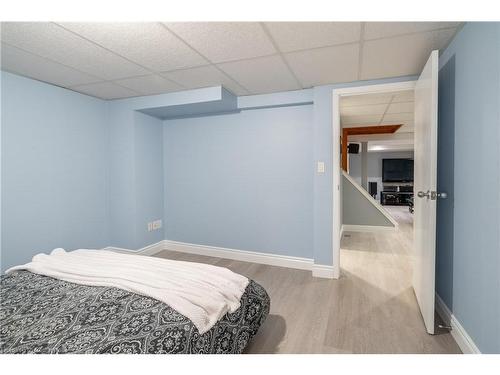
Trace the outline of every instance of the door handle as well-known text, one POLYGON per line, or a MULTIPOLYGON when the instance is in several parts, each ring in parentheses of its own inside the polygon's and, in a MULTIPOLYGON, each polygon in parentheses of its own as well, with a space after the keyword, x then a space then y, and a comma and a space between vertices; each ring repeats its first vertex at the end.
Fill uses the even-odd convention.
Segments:
POLYGON ((435 191, 432 191, 431 194, 431 198, 432 200, 436 200, 438 198, 445 199, 449 196, 446 195, 448 194, 444 192, 439 193, 435 191))
POLYGON ((439 193, 435 191, 430 191, 429 190, 426 192, 420 191, 416 194, 419 198, 423 198, 425 197, 428 199, 435 200, 438 198, 445 199, 448 197, 447 193, 443 192, 439 193))
POLYGON ((423 198, 425 197, 429 199, 431 196, 431 194, 429 190, 427 192, 419 191, 417 194, 417 195, 419 198, 423 198))

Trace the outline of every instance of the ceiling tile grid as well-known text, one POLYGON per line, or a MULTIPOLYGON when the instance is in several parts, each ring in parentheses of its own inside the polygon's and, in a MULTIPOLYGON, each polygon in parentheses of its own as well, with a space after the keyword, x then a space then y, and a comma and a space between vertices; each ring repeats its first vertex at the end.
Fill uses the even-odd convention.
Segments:
POLYGON ((232 79, 220 69, 211 65, 162 73, 163 76, 183 86, 188 89, 192 89, 213 86, 221 85, 232 92, 237 95, 248 95, 249 91, 244 88, 233 79, 232 79))
POLYGON ((345 127, 387 125, 400 124, 404 125, 397 132, 413 132, 414 113, 413 90, 390 93, 374 94, 354 95, 341 98, 340 105, 341 124, 345 127))
MULTIPOLYGON (((257 94, 306 88, 318 85, 419 74, 431 50, 444 48, 462 24, 455 22, 263 22, 110 23, 3 22, 1 26, 2 58, 2 69, 32 78, 106 99, 152 94, 218 85, 222 85, 237 95, 257 94)), ((393 103, 413 101, 408 95, 392 97, 393 103)), ((400 111, 394 104, 387 112, 400 111)), ((372 103, 381 105, 379 97, 372 103)))
POLYGON ((341 112, 341 124, 346 127, 366 126, 373 125, 379 125, 383 117, 383 114, 356 115, 343 115, 341 112))
POLYGON ((378 94, 372 94, 366 95, 368 94, 353 95, 342 97, 340 105, 344 108, 344 107, 355 106, 372 105, 379 104, 388 104, 393 100, 394 94, 390 93, 382 93, 378 94))
POLYGON ((281 52, 288 52, 335 45, 351 43, 360 41, 361 22, 267 22, 265 24, 281 52))
POLYGON ((260 24, 256 22, 187 22, 185 23, 167 23, 164 25, 172 31, 213 63, 217 63, 259 57, 274 54, 277 52, 271 41, 267 36, 260 24))
POLYGON ((124 87, 119 85, 112 82, 102 82, 93 84, 76 86, 72 88, 73 90, 84 94, 101 98, 106 99, 116 99, 123 98, 132 97, 140 95, 139 93, 133 90, 124 87))
POLYGON ((208 61, 159 23, 62 23, 61 26, 118 54, 140 65, 157 72, 193 67, 207 64, 208 61))
POLYGON ((365 25, 365 34, 364 36, 365 40, 393 37, 394 36, 424 32, 434 30, 459 28, 460 22, 367 22, 365 25))
POLYGON ((445 30, 432 31, 369 41, 365 41, 363 45, 363 59, 361 67, 361 79, 373 79, 384 78, 390 76, 401 76, 419 74, 433 49, 438 49, 445 45, 455 33, 454 29, 443 29, 445 30))
POLYGON ((52 61, 17 48, 2 42, 0 56, 2 69, 24 76, 55 84, 64 87, 69 87, 77 85, 92 83, 100 81, 100 79, 66 66, 56 63, 52 61))
POLYGON ((278 91, 284 91, 295 90, 300 88, 297 84, 294 77, 289 71, 280 56, 275 55, 248 60, 243 60, 225 63, 218 65, 221 69, 249 90, 253 94, 266 93, 278 91))
POLYGON ((346 106, 348 107, 342 106, 341 109, 341 113, 344 115, 371 115, 369 114, 383 115, 387 110, 389 104, 370 104, 362 106, 346 106))
POLYGON ((147 74, 147 70, 119 56, 52 23, 36 22, 27 22, 17 23, 2 23, 1 37, 2 41, 30 52, 103 79, 109 80, 147 74))
POLYGON ((355 81, 357 76, 359 57, 359 43, 346 45, 320 48, 284 54, 285 58, 301 83, 305 87, 310 87, 335 82, 335 83, 355 81))
POLYGON ((148 75, 146 76, 136 77, 119 80, 114 82, 118 84, 123 87, 130 89, 143 95, 147 95, 171 92, 183 90, 183 86, 175 83, 158 75, 148 75))
POLYGON ((340 98, 340 105, 341 125, 347 128, 383 125, 402 125, 394 134, 355 136, 351 141, 355 142, 368 141, 369 151, 381 151, 412 150, 414 137, 414 106, 413 89, 408 91, 374 94, 365 94, 348 96, 340 98))
POLYGON ((389 114, 405 113, 405 112, 409 113, 413 113, 414 107, 413 102, 396 102, 398 103, 391 102, 391 103, 388 107, 386 113, 389 114))

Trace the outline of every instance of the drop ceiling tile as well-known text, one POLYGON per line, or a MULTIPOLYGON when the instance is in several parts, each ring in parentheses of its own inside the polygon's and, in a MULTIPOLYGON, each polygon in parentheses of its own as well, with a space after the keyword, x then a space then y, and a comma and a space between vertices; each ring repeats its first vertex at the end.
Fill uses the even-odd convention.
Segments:
POLYGON ((395 132, 400 133, 413 133, 414 131, 414 127, 413 122, 409 123, 405 123, 395 132))
POLYGON ((455 31, 449 30, 443 30, 403 36, 387 39, 368 41, 364 43, 362 67, 361 72, 361 79, 373 79, 418 74, 420 73, 432 50, 439 49, 445 46, 453 35, 455 31))
POLYGON ((1 39, 9 44, 68 66, 94 76, 109 80, 148 74, 147 70, 116 55, 72 33, 53 23, 41 22, 2 22, 1 39))
POLYGON ((414 103, 412 102, 400 102, 396 103, 391 103, 387 109, 387 113, 413 113, 414 109, 414 103))
POLYGON ((393 98, 392 103, 403 102, 413 102, 414 100, 414 90, 406 90, 408 91, 404 91, 396 93, 393 98))
POLYGON ((359 43, 354 44, 338 46, 288 53, 284 55, 295 74, 304 87, 309 87, 319 85, 334 83, 354 81, 357 79, 359 52, 359 43))
POLYGON ((356 42, 360 40, 361 23, 357 22, 269 22, 265 24, 273 38, 282 52, 286 52, 340 44, 356 42))
POLYGON ((410 113, 389 113, 385 114, 382 120, 382 122, 386 123, 387 122, 395 122, 397 123, 402 122, 413 121, 414 117, 414 113, 412 112, 408 112, 410 113))
POLYGON ((2 42, 1 49, 1 69, 59 86, 66 87, 96 82, 99 82, 98 78, 86 74, 65 66, 32 54, 6 44, 2 42))
POLYGON ((383 115, 387 108, 387 104, 377 104, 375 105, 354 106, 346 107, 341 107, 340 111, 341 115, 348 115, 346 116, 355 115, 383 115))
POLYGON ((214 63, 258 57, 273 54, 277 52, 272 43, 260 24, 255 22, 186 22, 184 23, 165 23, 166 26, 190 45, 214 63))
POLYGON ((164 73, 161 75, 180 84, 189 89, 190 89, 222 85, 227 89, 237 95, 247 95, 249 92, 214 66, 202 66, 204 67, 199 67, 175 71, 164 73))
POLYGON ((111 22, 107 23, 61 23, 62 26, 134 62, 157 72, 192 67, 206 64, 208 62, 202 56, 188 46, 159 23, 136 23, 111 22))
POLYGON ((380 38, 390 37, 405 34, 422 32, 445 28, 455 28, 459 26, 461 22, 368 22, 365 24, 364 37, 365 40, 380 38))
POLYGON ((185 88, 173 82, 158 75, 149 75, 147 76, 135 77, 114 81, 119 85, 130 89, 143 95, 150 95, 171 92, 176 91, 180 91, 185 88))
POLYGON ((382 117, 382 114, 378 115, 349 115, 341 116, 341 121, 343 125, 356 125, 354 124, 361 125, 371 124, 375 125, 379 124, 380 121, 382 117))
POLYGON ((395 118, 389 120, 384 118, 382 121, 382 124, 385 125, 394 125, 401 124, 406 125, 412 127, 414 126, 414 118, 409 118, 409 116, 405 116, 404 118, 400 117, 393 117, 395 118))
POLYGON ((341 97, 340 102, 340 107, 360 106, 376 104, 386 104, 390 103, 393 96, 392 93, 382 94, 374 94, 354 95, 343 97, 341 97))
POLYGON ((103 82, 101 83, 91 84, 72 87, 72 90, 92 96, 104 99, 114 99, 138 96, 138 93, 124 87, 118 85, 111 82, 103 82))
POLYGON ((280 91, 284 91, 300 89, 294 78, 280 56, 275 55, 255 59, 224 63, 218 65, 223 71, 252 93, 266 93, 280 91))

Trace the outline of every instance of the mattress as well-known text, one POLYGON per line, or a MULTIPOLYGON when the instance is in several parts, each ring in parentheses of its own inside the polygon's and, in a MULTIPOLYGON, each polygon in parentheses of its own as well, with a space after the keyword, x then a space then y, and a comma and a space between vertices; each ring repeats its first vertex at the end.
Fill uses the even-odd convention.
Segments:
POLYGON ((116 288, 80 285, 25 271, 18 271, 1 276, 0 303, 0 353, 143 353, 150 354, 241 353, 267 317, 270 307, 270 298, 262 286, 251 279, 241 298, 241 306, 233 313, 228 313, 208 331, 201 335, 191 321, 169 306, 157 300, 116 288))

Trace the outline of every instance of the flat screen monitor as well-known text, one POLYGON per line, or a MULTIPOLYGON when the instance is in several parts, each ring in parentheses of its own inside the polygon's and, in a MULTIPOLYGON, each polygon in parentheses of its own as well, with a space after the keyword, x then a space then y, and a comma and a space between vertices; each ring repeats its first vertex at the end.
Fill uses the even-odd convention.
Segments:
POLYGON ((383 182, 413 182, 414 164, 413 159, 383 159, 382 176, 383 182))

